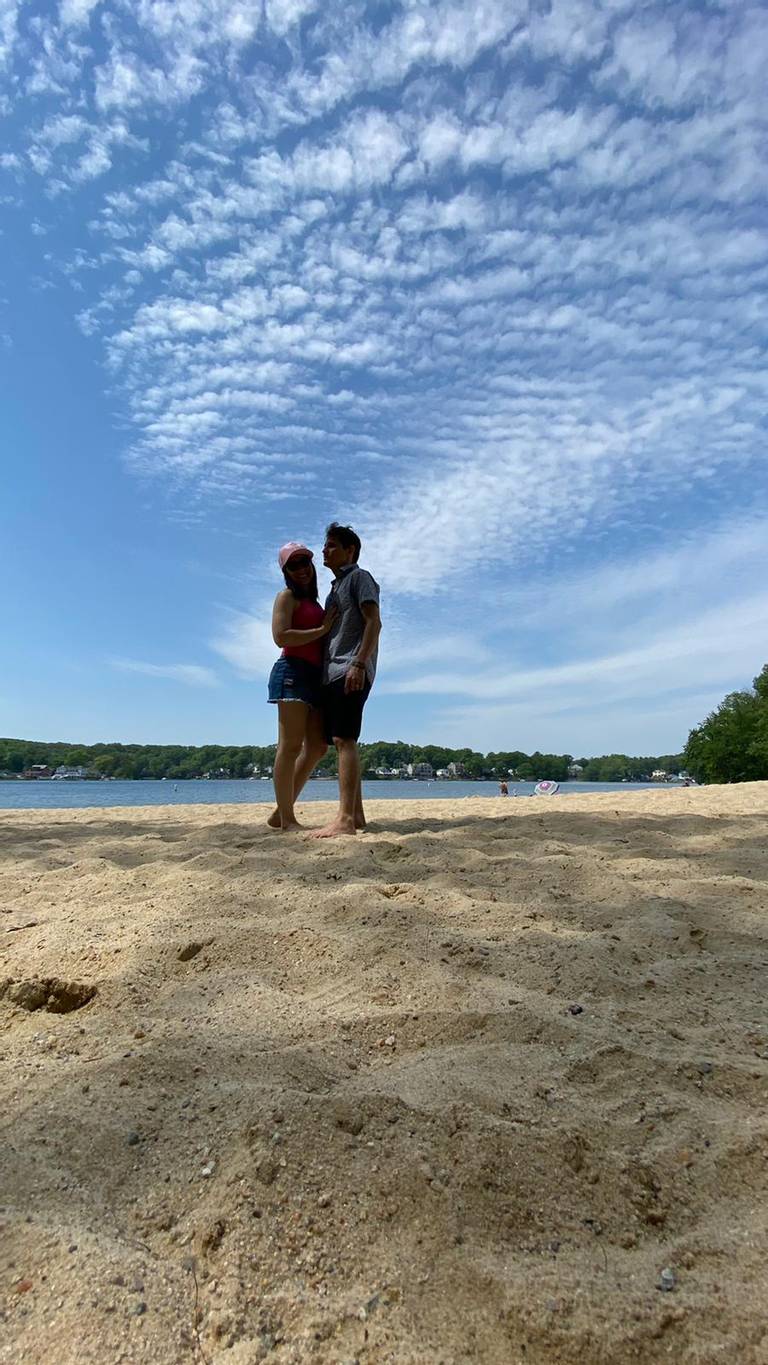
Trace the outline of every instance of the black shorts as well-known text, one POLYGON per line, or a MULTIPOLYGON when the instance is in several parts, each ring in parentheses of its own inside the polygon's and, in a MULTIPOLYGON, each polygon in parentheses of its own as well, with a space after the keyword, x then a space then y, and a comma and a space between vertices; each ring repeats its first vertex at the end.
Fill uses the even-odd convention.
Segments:
POLYGON ((326 742, 331 745, 335 738, 357 740, 361 733, 363 709, 371 689, 371 685, 367 678, 362 690, 345 693, 344 688, 346 678, 342 677, 322 686, 321 701, 326 742))

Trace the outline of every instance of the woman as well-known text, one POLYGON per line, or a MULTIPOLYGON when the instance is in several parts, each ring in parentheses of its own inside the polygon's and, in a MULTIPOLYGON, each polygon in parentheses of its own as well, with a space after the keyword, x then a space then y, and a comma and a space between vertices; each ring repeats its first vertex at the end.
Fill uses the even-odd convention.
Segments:
POLYGON ((294 801, 327 749, 319 704, 322 675, 322 640, 333 624, 335 612, 324 612, 318 601, 317 577, 312 552, 302 544, 290 541, 279 550, 278 559, 287 586, 276 595, 272 618, 272 632, 275 643, 282 648, 282 654, 272 669, 269 680, 269 702, 277 704, 279 721, 278 744, 273 773, 277 807, 268 820, 270 827, 284 831, 301 829, 294 812, 294 801))

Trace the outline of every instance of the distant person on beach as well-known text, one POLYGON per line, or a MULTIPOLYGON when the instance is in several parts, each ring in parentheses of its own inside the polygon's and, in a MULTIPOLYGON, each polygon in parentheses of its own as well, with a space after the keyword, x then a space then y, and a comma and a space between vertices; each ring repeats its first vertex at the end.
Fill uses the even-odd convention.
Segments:
POLYGON ((336 746, 339 771, 339 812, 331 823, 312 833, 314 839, 354 833, 365 826, 358 745, 364 706, 374 681, 381 622, 379 609, 380 589, 370 573, 359 565, 360 539, 351 527, 333 523, 327 528, 323 554, 324 564, 335 575, 326 603, 326 612, 336 611, 326 642, 323 670, 322 704, 325 741, 336 746))
POLYGON ((276 596, 272 616, 272 634, 276 645, 282 648, 282 654, 271 670, 268 687, 268 700, 278 706, 278 742, 273 775, 277 807, 268 820, 270 827, 285 832, 301 829, 294 812, 294 802, 309 776, 326 751, 321 705, 323 642, 336 618, 334 610, 325 610, 319 605, 317 578, 312 552, 300 542, 289 542, 279 550, 278 560, 286 585, 276 596))
POLYGON ((509 795, 507 780, 501 779, 499 783, 500 795, 505 797, 509 795))

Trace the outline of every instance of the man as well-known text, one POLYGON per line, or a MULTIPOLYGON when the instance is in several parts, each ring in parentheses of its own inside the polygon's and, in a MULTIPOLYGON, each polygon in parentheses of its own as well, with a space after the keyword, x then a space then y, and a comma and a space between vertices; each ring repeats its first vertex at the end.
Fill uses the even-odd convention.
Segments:
POLYGON ((336 746, 338 756, 340 805, 337 816, 330 824, 314 832, 310 837, 325 838, 354 833, 365 826, 358 745, 364 706, 374 681, 381 624, 379 609, 379 587, 371 575, 357 564, 362 543, 352 528, 333 523, 327 529, 323 553, 324 565, 334 573, 334 580, 325 604, 326 611, 335 608, 338 616, 327 637, 322 698, 326 740, 336 746))

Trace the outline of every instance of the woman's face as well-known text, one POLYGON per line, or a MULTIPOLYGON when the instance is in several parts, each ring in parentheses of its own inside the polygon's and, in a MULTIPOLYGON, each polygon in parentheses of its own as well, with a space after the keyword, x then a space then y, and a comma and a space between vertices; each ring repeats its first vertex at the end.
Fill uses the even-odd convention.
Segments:
POLYGON ((310 586, 312 579, 313 563, 309 556, 298 552, 287 561, 285 567, 289 574, 291 580, 299 589, 305 589, 310 586))

